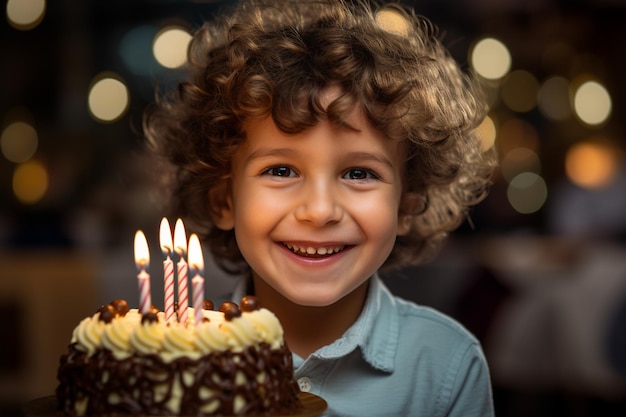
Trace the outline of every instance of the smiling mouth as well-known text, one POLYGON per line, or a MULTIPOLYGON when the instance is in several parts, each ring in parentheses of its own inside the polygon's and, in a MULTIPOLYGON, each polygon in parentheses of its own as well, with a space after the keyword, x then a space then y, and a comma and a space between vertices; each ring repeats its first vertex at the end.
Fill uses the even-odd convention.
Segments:
POLYGON ((339 253, 345 249, 347 245, 339 245, 333 246, 319 247, 315 248, 310 246, 304 246, 293 244, 294 243, 283 242, 283 245, 296 254, 300 256, 309 257, 323 257, 328 256, 339 253))

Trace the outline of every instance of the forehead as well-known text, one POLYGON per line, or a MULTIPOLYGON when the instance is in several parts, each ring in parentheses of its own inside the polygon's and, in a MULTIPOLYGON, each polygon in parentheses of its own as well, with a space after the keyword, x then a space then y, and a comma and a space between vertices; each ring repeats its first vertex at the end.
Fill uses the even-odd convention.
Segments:
POLYGON ((358 164, 367 161, 377 161, 385 164, 400 175, 405 172, 406 156, 406 150, 403 143, 387 138, 379 131, 372 126, 362 114, 356 111, 350 121, 351 127, 335 126, 327 120, 323 120, 314 126, 301 132, 293 134, 286 133, 279 129, 272 117, 251 120, 246 123, 246 138, 236 151, 234 162, 234 166, 242 167, 254 161, 260 162, 269 158, 288 159, 292 161, 315 161, 326 166, 334 164, 347 165, 354 163, 358 164))
POLYGON ((296 135, 316 126, 323 121, 329 122, 337 128, 341 128, 357 132, 364 131, 373 132, 378 135, 385 136, 383 132, 375 128, 368 119, 360 103, 351 103, 350 107, 340 102, 346 98, 346 94, 338 85, 331 85, 326 87, 314 96, 314 107, 322 112, 311 110, 311 103, 304 100, 295 100, 299 103, 284 111, 280 109, 274 109, 277 115, 254 117, 244 119, 242 126, 245 138, 249 136, 250 131, 256 131, 259 124, 268 119, 272 121, 275 129, 283 133, 296 135), (332 108, 332 106, 341 107, 343 109, 332 108), (308 116, 302 116, 310 112, 308 116), (300 118, 300 121, 295 121, 300 118))

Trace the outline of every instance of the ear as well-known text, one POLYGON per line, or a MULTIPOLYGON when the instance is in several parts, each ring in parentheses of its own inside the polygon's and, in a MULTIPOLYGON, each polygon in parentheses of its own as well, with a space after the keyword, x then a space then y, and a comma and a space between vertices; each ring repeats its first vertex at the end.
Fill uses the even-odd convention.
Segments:
POLYGON ((405 192, 401 197, 399 206, 398 219, 397 235, 401 236, 406 234, 411 230, 415 215, 424 210, 425 208, 424 197, 417 193, 413 192, 405 192))
POLYGON ((209 202, 211 209, 211 215, 213 223, 220 229, 225 230, 230 230, 234 228, 234 209, 230 183, 230 179, 224 179, 209 190, 209 202))

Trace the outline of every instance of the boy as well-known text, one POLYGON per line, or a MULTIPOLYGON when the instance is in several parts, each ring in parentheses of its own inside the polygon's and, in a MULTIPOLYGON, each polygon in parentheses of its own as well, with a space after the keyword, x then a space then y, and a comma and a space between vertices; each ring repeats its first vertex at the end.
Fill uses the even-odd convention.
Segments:
POLYGON ((392 296, 377 275, 377 270, 418 263, 434 253, 446 234, 464 221, 468 208, 484 198, 494 162, 492 152, 482 152, 474 130, 486 113, 476 82, 460 70, 432 34, 428 23, 401 7, 390 5, 375 11, 363 1, 295 0, 260 2, 253 0, 242 3, 233 13, 201 28, 189 49, 189 79, 180 85, 176 96, 160 103, 145 118, 145 131, 156 153, 167 161, 177 212, 195 223, 222 268, 245 275, 232 299, 251 292, 280 318, 302 390, 322 396, 329 404, 328 416, 488 416, 493 414, 487 365, 477 340, 458 324, 439 313, 392 296))

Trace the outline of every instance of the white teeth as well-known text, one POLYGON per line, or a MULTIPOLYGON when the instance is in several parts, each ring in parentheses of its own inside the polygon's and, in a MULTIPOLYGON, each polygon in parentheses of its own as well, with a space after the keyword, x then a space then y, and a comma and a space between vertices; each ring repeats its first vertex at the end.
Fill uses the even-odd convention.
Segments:
POLYGON ((284 245, 295 253, 310 255, 330 255, 334 253, 338 253, 345 248, 345 245, 330 247, 323 247, 315 248, 308 246, 306 247, 302 246, 298 246, 291 243, 285 243, 284 245))

